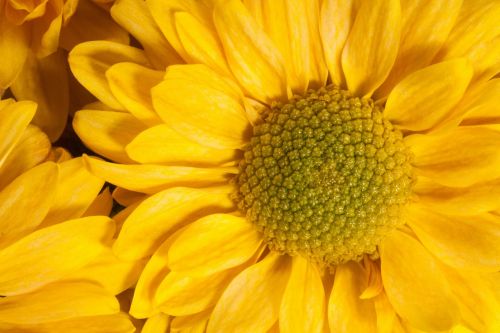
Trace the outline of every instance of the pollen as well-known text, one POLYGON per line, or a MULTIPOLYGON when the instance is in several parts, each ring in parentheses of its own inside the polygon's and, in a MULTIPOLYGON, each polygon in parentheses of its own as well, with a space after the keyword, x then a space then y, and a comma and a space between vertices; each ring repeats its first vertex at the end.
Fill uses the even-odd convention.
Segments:
POLYGON ((315 262, 331 267, 351 260, 359 260, 365 255, 377 257, 377 247, 385 235, 402 223, 401 213, 411 194, 413 182, 411 162, 412 155, 403 142, 403 134, 383 117, 382 109, 375 105, 371 99, 353 97, 349 92, 334 86, 328 86, 293 98, 285 103, 275 104, 264 117, 263 122, 255 127, 253 137, 245 149, 236 183, 235 199, 239 208, 263 234, 266 242, 271 250, 292 255, 299 254, 315 262))

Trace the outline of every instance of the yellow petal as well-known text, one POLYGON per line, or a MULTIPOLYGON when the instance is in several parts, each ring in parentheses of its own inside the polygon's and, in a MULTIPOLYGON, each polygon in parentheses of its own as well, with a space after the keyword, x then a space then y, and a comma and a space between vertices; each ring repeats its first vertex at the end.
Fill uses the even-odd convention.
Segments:
POLYGON ((12 83, 14 81, 21 70, 28 54, 30 41, 30 35, 28 27, 25 25, 18 26, 14 25, 8 20, 3 17, 0 21, 0 48, 2 55, 0 58, 0 96, 12 83))
POLYGON ((162 313, 159 313, 147 319, 141 331, 141 333, 156 333, 167 332, 169 321, 169 316, 162 313))
POLYGON ((316 267, 301 256, 297 256, 293 258, 290 278, 286 287, 281 304, 279 320, 280 331, 284 333, 296 333, 307 332, 311 333, 318 332, 322 332, 325 309, 325 293, 320 275, 316 267))
POLYGON ((51 207, 49 212, 43 222, 44 226, 62 222, 66 220, 78 218, 84 213, 96 197, 104 184, 104 181, 88 172, 83 163, 82 158, 76 158, 59 164, 59 174, 57 186, 54 188, 56 195, 54 199, 54 203, 51 207))
POLYGON ((373 0, 375 1, 362 2, 342 53, 342 65, 346 79, 348 89, 355 94, 359 96, 371 96, 375 89, 381 85, 388 75, 394 63, 398 50, 401 26, 401 12, 399 0, 373 0))
POLYGON ((334 332, 375 332, 377 323, 373 300, 364 300, 359 297, 366 288, 367 284, 366 274, 358 263, 351 262, 351 263, 341 265, 337 267, 335 274, 335 279, 328 306, 328 317, 330 330, 334 332))
POLYGON ((473 46, 465 55, 474 66, 474 73, 473 82, 477 82, 486 81, 497 75, 500 71, 500 57, 496 56, 500 53, 500 35, 492 39, 473 46))
POLYGON ((62 223, 36 231, 14 243, 10 246, 0 251, 0 260, 3 264, 0 268, 0 294, 8 296, 27 292, 59 279, 89 262, 104 249, 104 243, 108 242, 114 233, 114 223, 107 217, 87 217, 62 223))
POLYGON ((28 125, 21 137, 3 163, 0 167, 0 191, 15 178, 31 168, 45 160, 49 153, 51 148, 50 142, 46 135, 37 126, 28 125))
POLYGON ((291 261, 288 257, 270 253, 265 259, 260 262, 249 267, 239 274, 229 285, 221 297, 214 309, 207 328, 207 333, 244 332, 253 332, 257 333, 264 332, 271 328, 278 318, 282 296, 284 292, 290 272, 291 261))
POLYGON ((43 220, 50 208, 53 202, 58 176, 58 170, 56 165, 52 162, 48 162, 31 169, 17 178, 0 192, 0 248, 29 233, 35 229, 43 220))
POLYGON ((123 27, 138 40, 143 47, 148 58, 156 69, 164 70, 169 65, 183 62, 181 58, 167 41, 154 21, 148 8, 146 2, 142 1, 126 0, 120 0, 115 2, 110 12, 113 19, 123 27))
POLYGON ((106 76, 110 88, 116 99, 136 118, 149 125, 155 125, 162 122, 154 110, 151 97, 151 89, 163 80, 164 71, 155 71, 143 66, 132 63, 120 63, 112 66, 106 71, 106 76))
POLYGON ((148 195, 138 192, 130 191, 123 188, 117 187, 113 192, 113 196, 112 194, 113 199, 121 205, 127 207, 145 199, 148 195))
POLYGON ((244 218, 226 214, 214 214, 202 218, 190 224, 180 235, 170 248, 169 253, 168 267, 173 271, 185 272, 187 271, 196 272, 196 274, 207 274, 227 269, 241 264, 249 259, 256 252, 262 241, 262 236, 257 230, 254 225, 248 222, 244 218))
POLYGON ((465 110, 462 122, 463 125, 497 124, 500 123, 500 103, 498 103, 498 96, 500 96, 500 78, 489 81, 483 84, 478 90, 477 94, 476 94, 468 100, 465 110))
POLYGON ((21 101, 23 102, 12 103, 4 102, 3 106, 0 110, 0 132, 2 136, 0 142, 0 166, 2 166, 9 154, 17 143, 21 138, 26 128, 35 114, 37 106, 35 103, 27 101, 21 101))
POLYGON ((100 215, 109 216, 111 212, 113 205, 113 198, 107 186, 92 202, 81 216, 83 217, 100 215))
POLYGON ((342 52, 350 31, 355 19, 355 0, 340 1, 334 0, 326 0, 322 2, 321 13, 321 20, 320 27, 321 37, 324 49, 325 60, 327 64, 332 83, 342 87, 346 87, 344 74, 342 69, 341 60, 342 52))
POLYGON ((402 17, 401 40, 398 55, 395 63, 389 76, 376 93, 377 98, 382 98, 387 96, 396 84, 397 84, 409 74, 430 64, 432 60, 443 44, 456 21, 463 0, 451 0, 447 1, 435 0, 401 0, 402 17))
POLYGON ((431 178, 442 185, 464 187, 475 183, 494 179, 500 176, 500 151, 498 147, 500 140, 500 131, 478 127, 459 127, 452 131, 437 135, 414 135, 406 137, 405 141, 416 156, 413 163, 419 174, 431 178))
POLYGON ((143 51, 133 47, 113 42, 105 41, 92 41, 80 44, 73 48, 69 55, 69 62, 72 72, 79 82, 98 99, 110 107, 117 110, 124 110, 123 106, 119 103, 113 95, 110 90, 104 73, 113 65, 120 62, 133 62, 147 67, 149 63, 143 51))
POLYGON ((388 98, 384 112, 386 118, 396 125, 406 130, 417 131, 422 131, 430 129, 447 116, 451 108, 457 104, 462 97, 468 85, 473 73, 472 67, 466 59, 459 59, 444 62, 429 66, 423 69, 410 74, 393 89, 388 98))
POLYGON ((103 315, 111 314, 119 312, 119 304, 115 297, 102 288, 91 283, 79 282, 60 282, 47 285, 31 293, 8 297, 0 299, 0 321, 15 324, 36 324, 46 322, 56 321, 79 317, 103 315))
POLYGON ((209 309, 199 313, 192 315, 175 317, 172 321, 170 327, 172 331, 179 331, 191 328, 200 324, 200 323, 204 323, 205 325, 213 309, 209 309))
POLYGON ((149 128, 138 135, 127 145, 126 150, 129 157, 142 164, 155 163, 166 163, 186 165, 197 165, 208 166, 219 165, 236 159, 236 150, 230 149, 216 149, 200 144, 181 135, 165 124, 149 128))
POLYGON ((423 330, 434 331, 441 331, 449 329, 458 322, 458 308, 447 281, 435 260, 417 240, 400 231, 396 231, 383 242, 381 249, 381 263, 382 277, 387 295, 398 315, 409 321, 411 325, 423 330))
POLYGON ((170 187, 179 186, 184 186, 201 187, 210 185, 227 184, 232 175, 238 171, 236 167, 203 168, 172 166, 150 165, 130 165, 116 164, 103 161, 99 159, 85 156, 85 161, 90 171, 102 179, 108 182, 132 191, 153 194, 170 187))
POLYGON ((62 17, 63 3, 60 1, 51 1, 47 3, 46 10, 43 16, 31 23, 32 36, 31 39, 31 48, 39 58, 43 58, 57 51, 62 24, 62 17))
POLYGON ((288 91, 286 79, 286 74, 282 58, 276 48, 271 41, 265 34, 241 2, 236 0, 231 0, 217 3, 214 12, 214 22, 223 45, 229 66, 239 83, 251 97, 269 104, 275 100, 288 98, 288 91))
POLYGON ((500 219, 490 214, 486 214, 470 216, 453 216, 440 214, 416 205, 412 205, 409 210, 408 219, 410 225, 418 237, 428 250, 445 263, 455 268, 460 269, 494 272, 500 270, 500 219))
POLYGON ((155 110, 166 124, 179 133, 196 142, 218 149, 233 148, 240 148, 244 145, 250 126, 244 110, 243 95, 237 86, 231 81, 226 79, 204 65, 178 65, 169 67, 164 81, 152 89, 153 103, 155 110))
POLYGON ((62 133, 66 125, 68 115, 69 101, 68 72, 66 65, 66 56, 61 50, 46 57, 39 59, 32 53, 30 53, 21 72, 11 87, 11 89, 17 100, 31 100, 37 103, 38 106, 37 111, 33 119, 33 123, 41 128, 49 137, 52 141, 56 141, 62 133))
POLYGON ((154 252, 172 229, 202 216, 217 212, 226 211, 234 205, 227 194, 232 190, 228 188, 213 188, 199 189, 178 187, 165 190, 154 195, 143 201, 127 219, 118 238, 113 247, 114 252, 121 258, 125 260, 132 260, 148 256, 154 252))
POLYGON ((374 298, 374 302, 377 319, 377 333, 397 333, 395 326, 397 321, 396 314, 392 306, 385 293, 386 292, 381 292, 378 296, 374 298))
POLYGON ((61 34, 61 46, 70 52, 76 45, 87 41, 98 40, 102 40, 115 42, 126 45, 129 45, 129 37, 126 31, 111 19, 108 12, 101 8, 92 1, 86 0, 79 0, 75 13, 64 27, 61 34))
POLYGON ((111 111, 83 110, 77 112, 73 120, 73 126, 75 131, 84 144, 97 153, 114 161, 121 163, 133 163, 126 153, 125 150, 126 145, 130 142, 141 132, 147 127, 131 115, 127 113, 111 111))
POLYGON ((72 281, 89 281, 100 285, 113 295, 116 295, 135 285, 140 274, 146 263, 146 260, 128 261, 124 261, 117 258, 109 248, 107 248, 102 252, 88 264, 66 276, 63 280, 72 281))
POLYGON ((368 279, 367 285, 363 292, 360 296, 361 299, 368 299, 373 298, 379 295, 383 290, 383 285, 380 270, 379 263, 373 261, 369 259, 365 255, 364 260, 364 265, 368 279))

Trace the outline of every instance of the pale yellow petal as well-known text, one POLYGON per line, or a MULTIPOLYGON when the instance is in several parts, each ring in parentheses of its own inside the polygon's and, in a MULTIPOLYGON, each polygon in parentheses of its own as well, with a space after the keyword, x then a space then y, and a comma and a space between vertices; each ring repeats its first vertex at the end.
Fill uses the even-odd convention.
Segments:
POLYGON ((245 218, 226 214, 214 214, 202 218, 192 223, 183 231, 172 245, 169 251, 169 255, 168 266, 172 271, 187 272, 204 275, 234 267, 243 263, 252 257, 259 247, 263 238, 252 223, 248 222, 245 218))
POLYGON ((161 313, 159 313, 147 319, 141 331, 141 333, 166 333, 169 325, 169 316, 165 314, 161 313))
POLYGON ((0 58, 0 96, 12 83, 16 78, 23 66, 28 54, 30 41, 30 35, 28 27, 25 25, 17 26, 13 24, 8 20, 3 17, 0 21, 0 51, 2 55, 0 58))
POLYGON ((351 263, 341 265, 336 268, 334 282, 328 305, 328 317, 330 330, 334 332, 375 332, 377 323, 375 310, 373 300, 366 300, 359 298, 367 286, 367 278, 366 273, 358 263, 351 262, 351 263))
POLYGON ((15 324, 35 324, 62 320, 79 317, 103 315, 113 314, 119 312, 119 304, 115 297, 104 289, 91 283, 79 282, 60 282, 47 285, 33 292, 15 296, 11 296, 0 299, 0 321, 15 324))
POLYGON ((274 45, 240 1, 236 0, 230 0, 217 3, 214 12, 214 22, 223 45, 229 66, 239 83, 250 96, 265 103, 276 100, 288 98, 288 91, 286 79, 286 73, 282 58, 274 45))
POLYGON ((109 87, 104 73, 113 65, 120 62, 133 62, 145 66, 149 65, 147 58, 142 50, 130 46, 108 41, 93 41, 80 44, 73 48, 69 55, 69 63, 73 74, 81 84, 97 98, 111 108, 118 110, 125 109, 113 95, 109 87))
POLYGON ((176 166, 146 165, 128 165, 111 163, 95 158, 85 156, 84 159, 87 166, 92 173, 112 184, 122 187, 129 190, 144 193, 153 194, 170 187, 183 186, 201 187, 210 185, 227 184, 237 171, 236 167, 223 167, 203 168, 176 166))
POLYGON ((232 149, 218 149, 206 146, 181 135, 167 125, 159 125, 147 129, 136 136, 126 147, 126 152, 130 158, 142 164, 155 163, 168 163, 184 165, 197 165, 208 166, 219 165, 236 159, 237 151, 232 149))
POLYGON ((113 205, 113 198, 107 186, 99 195, 98 194, 81 216, 83 217, 100 215, 109 216, 111 212, 113 205))
POLYGON ((322 2, 321 13, 321 18, 320 29, 325 58, 332 82, 338 86, 344 87, 346 86, 344 74, 342 68, 341 60, 342 52, 350 31, 355 19, 355 0, 349 0, 342 1, 334 0, 326 0, 322 2))
POLYGON ((153 253, 173 229, 202 216, 217 212, 223 212, 232 208, 233 204, 228 195, 231 189, 227 188, 213 188, 199 189, 178 187, 165 190, 145 199, 126 220, 121 232, 113 247, 114 252, 121 258, 125 260, 133 260, 148 256, 153 253))
POLYGON ((449 329, 458 323, 458 309, 456 301, 451 292, 450 287, 437 262, 418 241, 403 232, 395 231, 383 242, 381 249, 381 266, 384 285, 388 298, 399 316, 409 321, 411 325, 423 330, 434 331, 441 331, 449 329))
POLYGON ((66 125, 68 115, 69 99, 68 74, 65 62, 66 56, 60 51, 43 58, 39 59, 32 53, 30 53, 21 72, 13 83, 11 89, 17 100, 31 100, 37 103, 38 106, 37 111, 33 119, 33 123, 42 129, 49 137, 53 142, 58 139, 66 125))
POLYGON ((162 122, 155 112, 152 104, 151 89, 163 80, 164 71, 158 71, 133 63, 124 62, 112 66, 106 72, 106 76, 110 88, 116 99, 136 118, 148 125, 156 125, 162 122))
POLYGON ((161 70, 165 69, 169 65, 183 62, 183 61, 165 38, 156 24, 147 6, 146 2, 142 1, 126 0, 119 0, 114 2, 110 12, 114 20, 123 27, 138 40, 143 47, 148 58, 155 68, 161 70))
POLYGON ((500 140, 500 131, 478 127, 459 127, 454 130, 438 135, 413 135, 406 137, 405 141, 415 155, 413 163, 419 174, 428 177, 441 184, 449 186, 465 187, 478 182, 482 182, 500 177, 500 149, 498 149, 500 140))
POLYGON ((247 142, 250 125, 245 113, 242 94, 237 85, 223 77, 204 65, 176 65, 168 68, 164 81, 152 89, 153 104, 156 111, 163 121, 173 129, 188 138, 201 144, 220 149, 240 148, 247 142))
POLYGON ((62 223, 36 231, 0 251, 0 260, 3 264, 0 268, 0 294, 8 296, 28 292, 44 285, 60 279, 69 273, 83 266, 89 262, 96 256, 103 251, 105 244, 113 235, 115 227, 113 221, 105 217, 87 217, 62 223))
POLYGON ((48 162, 31 169, 18 177, 0 192, 0 248, 5 246, 20 238, 34 230, 43 220, 53 203, 58 176, 58 172, 57 165, 51 162, 48 162))
POLYGON ((421 70, 415 72, 409 75, 397 85, 391 92, 388 98, 384 112, 387 119, 393 124, 405 130, 418 131, 422 131, 429 130, 447 116, 453 106, 459 102, 467 88, 473 72, 472 67, 466 59, 459 59, 444 62, 429 66, 421 70))
POLYGON ((443 262, 458 269, 473 270, 488 272, 500 271, 500 219, 494 215, 488 214, 469 216, 453 216, 441 214, 413 204, 409 209, 408 222, 420 240, 426 247, 430 251, 443 262))
POLYGON ((317 268, 301 256, 297 256, 293 258, 290 277, 281 302, 279 321, 280 331, 284 333, 299 333, 303 332, 314 333, 318 333, 322 332, 325 313, 325 293, 321 277, 317 268))
POLYGON ((207 333, 220 333, 240 331, 241 332, 248 332, 263 333, 270 329, 277 320, 279 315, 281 299, 290 274, 291 264, 290 258, 276 254, 270 253, 266 258, 258 263, 251 266, 242 272, 232 281, 224 292, 214 309, 207 328, 207 333))
POLYGON ((132 115, 124 112, 88 110, 77 111, 73 120, 73 128, 85 145, 97 153, 107 158, 120 163, 133 163, 126 153, 125 148, 139 133, 146 129, 146 126, 132 115))
POLYGON ((383 82, 388 75, 393 65, 397 55, 401 26, 401 10, 399 0, 375 0, 362 2, 343 50, 342 57, 342 66, 345 76, 348 89, 356 95, 369 97, 383 82))

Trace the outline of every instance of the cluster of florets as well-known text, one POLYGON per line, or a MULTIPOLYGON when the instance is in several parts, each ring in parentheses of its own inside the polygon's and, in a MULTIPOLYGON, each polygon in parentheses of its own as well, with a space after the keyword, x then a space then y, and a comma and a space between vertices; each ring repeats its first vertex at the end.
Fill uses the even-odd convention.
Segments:
POLYGON ((351 96, 349 92, 330 86, 292 99, 285 104, 275 104, 265 118, 264 122, 254 128, 254 135, 245 150, 237 180, 236 199, 240 208, 263 234, 269 247, 273 250, 293 255, 300 254, 314 261, 330 266, 352 260, 360 260, 364 254, 376 255, 377 247, 383 237, 400 223, 399 217, 402 206, 408 201, 412 185, 411 155, 402 140, 402 134, 383 118, 381 110, 369 99, 362 99, 351 96))

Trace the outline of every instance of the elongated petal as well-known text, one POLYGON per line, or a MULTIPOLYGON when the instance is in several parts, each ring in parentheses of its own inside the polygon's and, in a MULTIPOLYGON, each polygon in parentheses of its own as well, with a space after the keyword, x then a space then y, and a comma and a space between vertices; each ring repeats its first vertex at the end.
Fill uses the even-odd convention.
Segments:
POLYGON ((285 70, 282 59, 277 49, 261 29, 241 2, 236 0, 230 0, 225 2, 221 2, 216 5, 214 13, 214 21, 223 45, 228 63, 230 68, 240 84, 252 97, 266 103, 279 99, 286 99, 288 95, 285 70))
POLYGON ((463 117, 462 124, 467 125, 496 124, 500 123, 500 103, 498 103, 498 97, 500 93, 500 79, 494 79, 487 82, 480 87, 475 95, 469 98, 463 117))
POLYGON ((290 272, 290 259, 276 254, 271 253, 265 259, 241 272, 230 284, 215 307, 211 316, 207 329, 207 333, 221 333, 238 331, 247 332, 265 332, 272 327, 278 318, 281 300, 290 272))
POLYGON ((88 217, 69 221, 36 231, 25 237, 8 247, 0 251, 0 260, 3 264, 0 268, 0 294, 8 296, 28 292, 44 285, 62 278, 70 272, 81 267, 89 262, 104 249, 104 243, 109 241, 115 231, 114 223, 107 217, 88 217))
POLYGON ((415 155, 414 165, 420 174, 430 178, 443 185, 464 187, 478 182, 482 182, 500 177, 500 151, 498 147, 500 140, 500 132, 486 128, 476 127, 459 127, 452 131, 437 136, 425 135, 415 135, 406 137, 405 140, 415 155))
POLYGON ((363 291, 367 285, 367 276, 359 264, 355 263, 350 263, 338 266, 335 273, 335 279, 328 306, 328 317, 330 330, 334 332, 349 332, 353 331, 360 332, 376 332, 376 316, 373 300, 364 300, 360 298, 363 291))
POLYGON ((114 252, 121 258, 131 260, 145 257, 153 253, 166 238, 168 234, 173 228, 205 215, 230 209, 234 205, 228 196, 228 189, 221 188, 195 189, 178 187, 165 190, 154 195, 143 201, 127 219, 118 238, 113 247, 114 252))
POLYGON ((2 55, 0 58, 0 95, 12 84, 21 70, 28 54, 29 49, 30 37, 28 27, 24 25, 16 26, 3 17, 0 21, 0 51, 2 55))
POLYGON ((114 20, 134 36, 142 45, 148 58, 156 69, 163 70, 169 65, 183 62, 181 58, 167 41, 154 21, 152 15, 148 9, 146 2, 130 0, 120 0, 115 2, 110 12, 114 20), (134 16, 129 14, 134 12, 134 16))
POLYGON ((204 65, 180 65, 170 67, 167 72, 164 81, 152 89, 153 103, 155 110, 166 124, 181 134, 196 142, 218 149, 241 148, 246 141, 246 135, 250 125, 245 113, 242 94, 237 86, 231 81, 224 78, 204 65))
POLYGON ((73 120, 73 126, 80 139, 90 148, 97 153, 114 161, 121 163, 133 163, 126 153, 125 150, 126 145, 130 142, 141 132, 147 127, 144 124, 128 113, 111 111, 83 110, 77 112, 73 120))
POLYGON ((47 162, 28 171, 17 178, 10 184, 0 192, 0 228, 1 232, 0 243, 0 248, 25 235, 31 232, 42 222, 53 202, 58 176, 58 170, 56 165, 51 162, 47 162))
POLYGON ((228 182, 232 175, 238 171, 234 167, 207 168, 183 167, 171 166, 149 165, 128 165, 109 163, 96 158, 84 157, 87 165, 90 171, 101 178, 113 184, 127 189, 133 191, 152 194, 170 187, 179 186, 187 186, 200 187, 209 185, 224 184, 228 182))
POLYGON ((225 214, 214 214, 202 218, 197 221, 192 223, 183 231, 172 245, 169 251, 169 258, 168 265, 171 270, 182 272, 191 271, 197 274, 207 274, 234 267, 246 261, 256 252, 262 241, 262 235, 256 230, 255 226, 248 222, 243 218, 225 214))
POLYGON ((379 87, 388 75, 392 67, 397 56, 401 25, 401 12, 399 0, 376 0, 374 1, 362 2, 353 25, 342 54, 342 65, 349 90, 359 96, 371 96, 374 90, 379 87))
POLYGON ((382 277, 387 295, 397 313, 416 327, 423 330, 436 331, 441 331, 451 328, 458 320, 458 308, 447 281, 435 260, 418 241, 404 233, 396 231, 384 241, 381 251, 381 261, 382 277))
POLYGON ((95 198, 82 215, 82 217, 99 215, 110 216, 111 211, 113 206, 113 198, 107 186, 99 195, 95 197, 95 198))
POLYGON ((279 321, 280 330, 284 333, 293 333, 308 332, 313 333, 318 332, 322 332, 325 309, 325 299, 324 290, 321 278, 316 267, 300 256, 293 257, 291 274, 281 302, 279 321))
POLYGON ((474 82, 484 82, 497 75, 500 71, 500 57, 495 56, 500 53, 500 35, 499 35, 492 39, 473 46, 464 56, 474 65, 474 76, 472 80, 474 82))
POLYGON ((410 74, 393 89, 388 98, 384 112, 387 118, 394 124, 404 129, 414 131, 422 131, 430 129, 440 121, 446 117, 452 107, 455 106, 462 97, 468 85, 473 73, 472 66, 464 59, 459 59, 436 64, 410 74))
POLYGON ((73 74, 82 85, 96 97, 105 104, 110 107, 117 110, 124 110, 123 106, 119 103, 113 95, 110 90, 104 73, 113 65, 120 62, 133 62, 147 67, 149 63, 143 51, 133 47, 113 42, 105 41, 93 41, 80 44, 72 49, 69 55, 69 63, 73 74))
POLYGON ((413 205, 408 216, 409 222, 412 228, 424 245, 437 257, 445 263, 458 269, 475 270, 489 272, 495 272, 500 270, 500 219, 494 215, 488 214, 469 216, 449 216, 433 212, 424 208, 413 205))
POLYGON ((147 319, 142 329, 141 333, 150 333, 167 332, 168 327, 169 323, 169 319, 168 315, 161 313, 159 313, 147 319))
POLYGON ((153 70, 137 64, 125 62, 111 66, 106 72, 106 76, 110 89, 117 100, 136 118, 149 125, 155 125, 162 122, 154 110, 151 97, 151 89, 156 85, 162 81, 165 72, 153 70))
POLYGON ((104 289, 91 283, 77 282, 61 282, 47 285, 40 289, 30 293, 16 296, 11 296, 0 299, 0 320, 3 322, 17 324, 35 324, 47 322, 63 320, 71 318, 112 314, 119 312, 119 304, 115 297, 104 289))
POLYGON ((206 146, 191 140, 179 134, 167 125, 160 125, 150 128, 142 132, 138 135, 127 145, 126 150, 129 157, 138 162, 143 164, 154 163, 168 163, 184 165, 219 165, 236 159, 236 150, 230 149, 218 149, 206 146))

